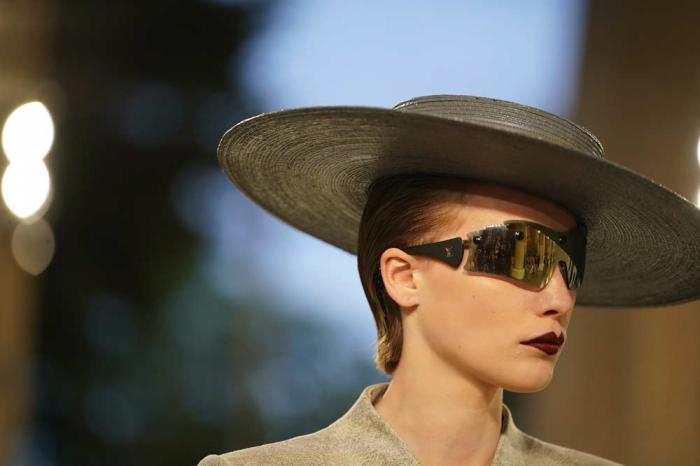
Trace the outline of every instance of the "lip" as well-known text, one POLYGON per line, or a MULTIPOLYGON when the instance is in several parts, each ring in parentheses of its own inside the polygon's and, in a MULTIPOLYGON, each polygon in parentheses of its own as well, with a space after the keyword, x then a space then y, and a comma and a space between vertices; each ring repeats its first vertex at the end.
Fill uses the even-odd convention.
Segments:
POLYGON ((521 343, 535 348, 549 355, 556 354, 559 350, 565 339, 563 331, 559 336, 553 331, 549 332, 528 340, 521 342, 521 343))
POLYGON ((525 341, 520 342, 524 344, 539 343, 546 343, 561 346, 564 342, 565 339, 563 331, 558 337, 554 330, 525 341))
POLYGON ((549 343, 523 343, 527 346, 531 346, 549 355, 555 354, 559 351, 560 345, 553 344, 549 343))

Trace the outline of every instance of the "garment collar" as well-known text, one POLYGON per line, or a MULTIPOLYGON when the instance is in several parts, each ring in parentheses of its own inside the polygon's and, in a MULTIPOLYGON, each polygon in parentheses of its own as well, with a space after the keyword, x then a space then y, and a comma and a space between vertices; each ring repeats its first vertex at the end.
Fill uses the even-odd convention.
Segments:
MULTIPOLYGON (((373 455, 380 455, 388 460, 395 460, 396 464, 421 465, 409 450, 407 446, 394 429, 376 410, 373 404, 388 388, 389 382, 383 382, 366 386, 352 407, 339 419, 334 423, 335 427, 350 431, 352 438, 363 437, 362 443, 364 447, 373 451, 373 455)), ((500 466, 513 463, 514 458, 525 457, 527 439, 525 435, 514 423, 510 409, 503 402, 501 433, 491 465, 500 466)))

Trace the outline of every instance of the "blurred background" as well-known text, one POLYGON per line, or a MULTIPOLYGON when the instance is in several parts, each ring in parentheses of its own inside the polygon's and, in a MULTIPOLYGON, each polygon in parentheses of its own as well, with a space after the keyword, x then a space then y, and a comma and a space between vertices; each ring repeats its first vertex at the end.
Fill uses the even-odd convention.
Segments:
MULTIPOLYGON (((216 145, 224 131, 240 120, 261 112, 299 106, 344 104, 389 107, 413 96, 446 93, 481 95, 516 101, 569 117, 591 129, 603 142, 608 158, 660 182, 695 203, 700 203, 700 5, 696 2, 607 1, 454 1, 394 2, 322 0, 275 1, 235 0, 164 1, 0 0, 0 123, 2 130, 0 225, 0 465, 195 464, 205 456, 279 440, 321 429, 347 411, 365 385, 388 380, 373 366, 375 327, 357 275, 355 257, 293 229, 255 206, 230 184, 216 164, 216 145)), ((570 341, 549 387, 537 394, 503 394, 519 428, 542 439, 635 465, 700 465, 700 302, 654 309, 607 309, 579 307, 569 331, 570 341)))

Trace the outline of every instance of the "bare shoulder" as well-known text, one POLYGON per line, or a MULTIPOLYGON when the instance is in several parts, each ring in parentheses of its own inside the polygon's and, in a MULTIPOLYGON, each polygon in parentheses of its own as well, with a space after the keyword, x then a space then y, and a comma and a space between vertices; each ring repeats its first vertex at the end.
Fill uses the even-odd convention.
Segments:
POLYGON ((343 452, 338 448, 338 439, 331 430, 325 428, 313 433, 302 435, 285 440, 242 449, 218 455, 209 455, 202 459, 197 466, 229 466, 250 465, 277 466, 342 464, 343 452))
POLYGON ((554 444, 532 436, 527 434, 523 433, 528 444, 529 456, 538 458, 538 464, 545 465, 595 466, 625 466, 620 463, 589 453, 563 446, 554 444))

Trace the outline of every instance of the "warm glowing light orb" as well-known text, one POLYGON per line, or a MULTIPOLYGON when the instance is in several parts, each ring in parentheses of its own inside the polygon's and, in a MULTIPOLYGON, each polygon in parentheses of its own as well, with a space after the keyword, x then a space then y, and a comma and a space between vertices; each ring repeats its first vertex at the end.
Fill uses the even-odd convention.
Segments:
POLYGON ((8 165, 2 178, 1 192, 7 206, 12 213, 22 219, 30 217, 42 207, 48 197, 50 186, 50 177, 47 168, 42 160, 31 160, 20 162, 13 162, 8 165))
POLYGON ((40 102, 34 101, 21 105, 10 114, 5 123, 2 132, 2 146, 7 157, 12 162, 18 162, 28 160, 38 161, 44 158, 49 151, 54 139, 54 125, 53 120, 47 108, 40 102))
POLYGON ((34 275, 38 275, 46 269, 50 263, 54 255, 55 249, 55 238, 51 226, 43 219, 39 219, 31 224, 20 223, 16 226, 11 239, 11 250, 17 264, 28 273, 34 275))

